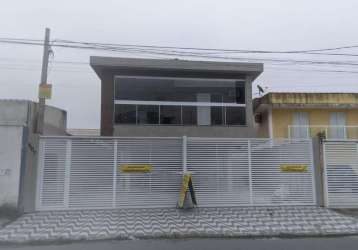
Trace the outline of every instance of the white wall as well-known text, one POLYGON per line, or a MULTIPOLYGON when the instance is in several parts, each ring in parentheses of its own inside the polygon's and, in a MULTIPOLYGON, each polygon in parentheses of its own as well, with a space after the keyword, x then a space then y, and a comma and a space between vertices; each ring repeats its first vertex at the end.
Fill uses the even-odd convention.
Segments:
POLYGON ((20 176, 21 156, 22 146, 23 126, 8 126, 0 124, 0 205, 8 204, 17 207, 19 192, 20 176))

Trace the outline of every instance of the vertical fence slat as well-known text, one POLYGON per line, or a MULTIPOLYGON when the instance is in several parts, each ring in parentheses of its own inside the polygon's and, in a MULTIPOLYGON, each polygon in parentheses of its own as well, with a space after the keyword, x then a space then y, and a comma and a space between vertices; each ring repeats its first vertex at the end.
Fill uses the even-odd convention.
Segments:
POLYGON ((251 154, 251 143, 249 139, 248 142, 248 146, 247 144, 248 150, 248 163, 249 179, 249 198, 250 205, 252 205, 254 204, 253 195, 254 195, 253 192, 252 184, 253 186, 252 179, 252 171, 251 154))
POLYGON ((37 163, 37 186, 36 205, 36 210, 41 210, 42 208, 42 192, 44 168, 44 141, 40 139, 39 142, 39 147, 37 163))
POLYGON ((323 143, 323 171, 324 179, 323 183, 324 187, 324 203, 326 207, 328 207, 330 206, 329 202, 328 189, 328 178, 327 169, 326 148, 326 143, 323 143))
POLYGON ((118 168, 117 164, 118 148, 118 144, 117 140, 114 140, 114 143, 113 148, 114 146, 113 155, 113 192, 112 203, 112 207, 115 208, 116 206, 116 202, 117 184, 117 168, 118 168))
POLYGON ((66 142, 66 153, 65 168, 64 187, 64 204, 65 208, 68 208, 69 206, 70 185, 71 166, 72 147, 72 140, 68 139, 66 142))

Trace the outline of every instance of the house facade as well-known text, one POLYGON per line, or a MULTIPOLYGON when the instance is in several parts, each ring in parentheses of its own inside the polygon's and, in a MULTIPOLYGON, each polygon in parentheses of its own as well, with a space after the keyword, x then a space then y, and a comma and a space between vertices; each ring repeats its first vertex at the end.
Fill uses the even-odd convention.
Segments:
POLYGON ((90 64, 101 80, 101 136, 131 136, 168 137, 175 136, 220 137, 255 137, 255 132, 253 119, 252 96, 252 83, 260 74, 263 70, 263 65, 254 63, 210 62, 174 60, 167 60, 100 57, 90 57, 90 64))
POLYGON ((319 133, 324 133, 327 139, 358 139, 358 93, 278 93, 272 92, 254 100, 254 105, 257 133, 259 137, 282 138, 309 138, 315 136, 319 133))

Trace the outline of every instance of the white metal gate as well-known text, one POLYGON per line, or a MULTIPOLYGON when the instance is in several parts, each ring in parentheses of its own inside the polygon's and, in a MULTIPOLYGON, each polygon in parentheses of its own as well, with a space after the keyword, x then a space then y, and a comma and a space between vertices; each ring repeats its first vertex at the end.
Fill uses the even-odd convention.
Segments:
POLYGON ((339 141, 325 141, 323 145, 324 159, 325 199, 326 206, 333 208, 358 208, 358 141, 346 140, 341 140, 339 141))
POLYGON ((145 207, 175 207, 179 196, 183 169, 192 172, 194 185, 199 207, 254 205, 315 205, 312 151, 312 145, 311 140, 234 139, 226 138, 151 138, 72 137, 42 137, 40 141, 37 210, 108 208, 145 207), (154 167, 150 173, 122 173, 118 167, 122 164, 150 164, 154 167), (282 172, 280 168, 281 164, 304 164, 308 166, 307 172, 294 173, 282 172))
POLYGON ((180 188, 182 165, 182 146, 180 138, 103 138, 45 137, 40 140, 40 156, 37 206, 37 210, 74 209, 132 207, 170 207, 175 206, 180 188), (123 173, 117 169, 122 163, 149 164, 153 164, 153 171, 149 173, 123 173))
POLYGON ((315 200, 312 151, 312 145, 311 140, 305 140, 235 139, 195 138, 188 138, 188 170, 193 172, 193 176, 197 199, 200 206, 217 206, 264 205, 311 205, 315 204, 315 200), (280 166, 284 164, 303 164, 308 166, 307 172, 298 172, 294 173, 282 172, 280 166))

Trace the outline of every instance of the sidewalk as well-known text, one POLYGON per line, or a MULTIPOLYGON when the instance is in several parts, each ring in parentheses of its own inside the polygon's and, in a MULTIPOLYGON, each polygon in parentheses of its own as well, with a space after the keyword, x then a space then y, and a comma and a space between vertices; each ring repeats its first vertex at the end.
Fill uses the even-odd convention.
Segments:
POLYGON ((347 235, 358 234, 358 219, 340 214, 329 209, 305 206, 279 207, 244 207, 222 208, 199 208, 191 210, 163 209, 134 209, 112 210, 86 210, 41 212, 24 215, 4 228, 0 230, 0 243, 18 243, 38 241, 61 241, 84 240, 154 238, 216 237, 277 237, 347 235))

